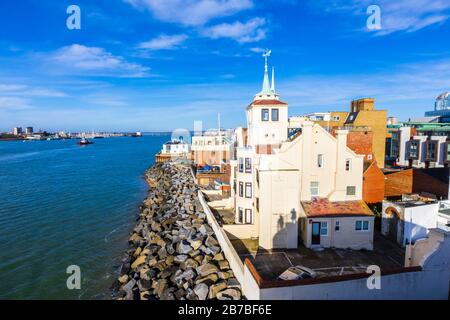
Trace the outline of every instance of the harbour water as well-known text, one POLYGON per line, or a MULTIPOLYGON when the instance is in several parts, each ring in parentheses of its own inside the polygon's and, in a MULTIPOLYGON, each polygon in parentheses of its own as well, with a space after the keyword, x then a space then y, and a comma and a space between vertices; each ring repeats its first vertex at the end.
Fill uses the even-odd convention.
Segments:
POLYGON ((83 147, 76 145, 76 140, 21 142, 0 142, 0 299, 109 299, 110 293, 109 288, 117 276, 117 270, 127 246, 128 234, 134 223, 140 203, 145 197, 148 188, 143 179, 143 173, 154 161, 154 156, 170 136, 144 136, 140 138, 125 137, 94 140, 95 144, 83 147), (81 267, 81 290, 68 290, 66 284, 68 276, 66 270, 71 264, 81 267))

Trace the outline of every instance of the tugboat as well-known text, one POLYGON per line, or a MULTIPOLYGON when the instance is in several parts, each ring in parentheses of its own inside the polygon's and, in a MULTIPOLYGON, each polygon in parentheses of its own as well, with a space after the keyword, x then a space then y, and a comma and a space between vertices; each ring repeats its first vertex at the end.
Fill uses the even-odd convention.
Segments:
POLYGON ((83 138, 77 143, 82 146, 93 144, 94 143, 90 141, 85 138, 83 138))

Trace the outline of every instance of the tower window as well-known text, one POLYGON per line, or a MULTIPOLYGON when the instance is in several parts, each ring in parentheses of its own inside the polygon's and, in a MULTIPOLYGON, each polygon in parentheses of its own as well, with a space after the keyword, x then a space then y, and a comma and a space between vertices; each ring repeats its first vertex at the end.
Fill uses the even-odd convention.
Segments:
POLYGON ((279 109, 273 109, 271 110, 272 112, 272 121, 279 121, 279 109))
POLYGON ((269 109, 262 109, 261 114, 261 120, 264 121, 269 121, 269 109))

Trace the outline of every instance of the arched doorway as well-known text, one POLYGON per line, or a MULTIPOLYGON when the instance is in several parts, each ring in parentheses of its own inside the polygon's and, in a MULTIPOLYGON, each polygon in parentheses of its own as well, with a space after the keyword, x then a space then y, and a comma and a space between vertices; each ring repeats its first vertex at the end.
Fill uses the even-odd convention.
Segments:
POLYGON ((388 207, 385 211, 385 213, 387 217, 389 222, 388 225, 388 232, 387 236, 393 240, 399 243, 403 242, 402 241, 403 227, 402 219, 401 221, 400 215, 396 208, 392 207, 388 207))

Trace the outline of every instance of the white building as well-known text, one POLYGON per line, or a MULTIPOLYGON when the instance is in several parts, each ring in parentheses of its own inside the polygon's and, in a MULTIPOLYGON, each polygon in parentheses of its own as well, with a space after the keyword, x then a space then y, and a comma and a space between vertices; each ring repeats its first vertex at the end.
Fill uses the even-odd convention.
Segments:
POLYGON ((382 234, 390 238, 394 241, 403 246, 415 242, 420 239, 426 238, 430 229, 437 228, 440 224, 441 226, 448 222, 444 220, 445 212, 449 213, 441 208, 445 205, 433 200, 423 199, 415 195, 411 196, 403 196, 402 201, 395 202, 391 201, 383 201, 382 208, 382 234), (442 209, 442 218, 440 216, 442 209))
POLYGON ((16 135, 17 136, 22 134, 22 128, 20 127, 15 127, 13 130, 13 135, 16 135))
POLYGON ((275 90, 274 72, 272 70, 272 85, 268 79, 267 53, 262 91, 256 95, 246 110, 248 130, 236 130, 238 145, 236 152, 236 161, 232 161, 232 171, 233 191, 236 214, 236 224, 247 225, 246 235, 254 234, 258 236, 260 246, 266 249, 279 248, 298 248, 299 229, 304 243, 308 247, 313 245, 327 247, 351 247, 372 249, 373 233, 373 216, 362 201, 363 156, 356 154, 346 146, 346 142, 348 131, 338 129, 336 139, 319 125, 305 119, 297 117, 290 120, 288 116, 288 104, 281 101, 275 90), (303 205, 316 198, 325 198, 339 211, 326 213, 322 218, 338 217, 341 229, 359 231, 356 238, 353 233, 341 232, 341 239, 330 241, 337 226, 318 222, 324 228, 308 228, 315 225, 317 217, 309 217, 303 205), (355 220, 357 216, 365 219, 355 220), (359 237, 363 232, 365 237, 359 237), (303 227, 299 228, 299 221, 303 227))
POLYGON ((182 140, 183 139, 173 139, 170 141, 165 143, 161 151, 161 154, 166 155, 172 155, 176 156, 187 155, 190 151, 190 145, 182 140))
POLYGON ((215 165, 219 166, 223 164, 228 164, 233 156, 235 148, 234 139, 234 132, 227 130, 210 130, 192 137, 192 142, 191 149, 193 156, 194 163, 201 166, 206 165, 214 166, 215 165))

